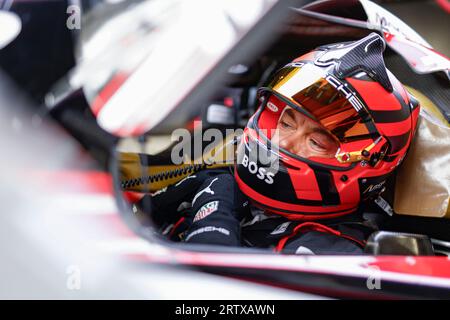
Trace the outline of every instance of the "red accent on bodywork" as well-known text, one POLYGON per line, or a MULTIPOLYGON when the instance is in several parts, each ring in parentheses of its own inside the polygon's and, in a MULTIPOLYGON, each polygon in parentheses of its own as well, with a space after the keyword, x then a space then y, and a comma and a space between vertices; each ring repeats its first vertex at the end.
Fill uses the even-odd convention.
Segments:
POLYGON ((370 266, 375 266, 379 268, 383 271, 394 272, 403 274, 422 275, 437 277, 450 278, 450 261, 448 258, 440 257, 378 257, 375 262, 367 264, 370 266))
POLYGON ((436 2, 442 9, 448 13, 450 13, 450 2, 447 0, 436 0, 436 2))
POLYGON ((145 194, 137 192, 132 192, 128 191, 124 192, 123 193, 124 198, 131 203, 135 203, 142 199, 145 195, 145 194))
POLYGON ((108 101, 122 85, 128 79, 129 75, 124 73, 118 73, 109 81, 98 95, 94 100, 91 105, 92 112, 97 116, 103 107, 108 101))
POLYGON ((28 176, 32 176, 46 184, 50 190, 54 189, 62 192, 97 193, 113 194, 113 184, 111 175, 105 172, 85 171, 39 171, 35 172, 27 173, 28 176))
MULTIPOLYGON (((154 254, 150 251, 146 254, 139 254, 131 253, 125 255, 134 260, 152 263, 172 264, 176 262, 183 265, 194 266, 241 268, 246 269, 256 268, 261 270, 274 271, 288 271, 304 273, 341 275, 343 271, 348 274, 360 277, 359 270, 365 270, 372 267, 378 267, 381 272, 380 276, 383 277, 383 272, 391 272, 393 277, 407 275, 422 277, 429 277, 446 280, 450 278, 450 260, 446 257, 427 257, 371 256, 312 256, 290 255, 278 255, 271 257, 264 255, 263 258, 277 263, 260 263, 261 255, 255 254, 209 253, 194 252, 175 250, 168 250, 166 254, 154 254), (329 268, 323 268, 317 269, 313 266, 320 263, 323 266, 329 266, 329 268), (304 264, 305 260, 309 262, 307 265, 304 264), (300 263, 291 263, 296 260, 300 263), (356 271, 352 273, 352 268, 356 271)), ((414 284, 417 278, 411 278, 411 280, 405 279, 400 281, 414 284)))

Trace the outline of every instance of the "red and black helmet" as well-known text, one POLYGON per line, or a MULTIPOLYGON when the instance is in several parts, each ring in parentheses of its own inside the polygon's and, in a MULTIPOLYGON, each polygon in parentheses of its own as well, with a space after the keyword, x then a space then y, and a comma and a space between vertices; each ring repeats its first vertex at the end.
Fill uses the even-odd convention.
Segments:
POLYGON ((323 46, 296 59, 276 72, 267 86, 260 88, 258 95, 260 104, 257 111, 248 122, 238 149, 235 177, 240 188, 256 205, 270 212, 282 215, 292 219, 305 219, 310 220, 335 217, 354 212, 362 201, 378 195, 382 190, 387 178, 403 159, 414 135, 419 113, 419 104, 385 66, 382 54, 385 48, 384 40, 377 34, 373 33, 358 41, 323 46), (301 127, 291 135, 284 128, 291 130, 290 125, 284 122, 285 117, 291 121, 308 124, 312 132, 319 134, 318 139, 305 140, 306 146, 322 152, 321 139, 329 139, 329 153, 313 152, 309 154, 286 149, 277 130, 283 129, 287 139, 292 139, 301 127))

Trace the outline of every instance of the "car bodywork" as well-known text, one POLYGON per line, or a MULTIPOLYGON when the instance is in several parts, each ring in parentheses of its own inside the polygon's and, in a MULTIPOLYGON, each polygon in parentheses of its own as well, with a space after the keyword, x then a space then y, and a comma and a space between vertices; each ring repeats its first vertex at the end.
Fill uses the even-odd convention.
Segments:
MULTIPOLYGON (((261 250, 234 248, 227 249, 210 246, 182 246, 166 242, 151 228, 143 227, 133 214, 132 207, 121 194, 119 159, 115 148, 117 139, 114 135, 140 135, 147 132, 156 133, 167 132, 174 128, 187 125, 198 113, 199 105, 222 85, 228 70, 247 55, 270 51, 269 56, 281 56, 280 60, 291 58, 279 54, 280 50, 289 51, 300 43, 305 47, 315 46, 317 42, 335 42, 364 35, 377 27, 375 18, 369 16, 365 25, 356 25, 350 18, 330 18, 329 10, 336 8, 336 3, 329 1, 304 7, 299 11, 305 17, 288 25, 288 31, 276 42, 262 41, 270 30, 275 29, 291 12, 288 5, 299 8, 305 3, 293 0, 289 5, 272 2, 260 19, 256 19, 241 36, 202 72, 194 86, 187 88, 184 94, 170 107, 171 112, 149 127, 140 126, 147 118, 137 118, 138 122, 127 121, 126 125, 134 128, 122 130, 111 129, 107 113, 100 122, 101 128, 96 126, 95 117, 88 121, 80 116, 84 110, 78 112, 74 106, 81 98, 86 106, 86 98, 98 120, 100 112, 93 101, 101 94, 101 90, 91 86, 89 69, 82 66, 57 83, 46 96, 46 107, 63 126, 109 168, 109 173, 76 169, 54 173, 44 170, 39 175, 39 180, 51 181, 47 192, 55 192, 56 199, 77 198, 73 206, 82 207, 84 203, 90 214, 84 214, 76 209, 70 219, 82 220, 90 224, 91 219, 98 221, 114 235, 113 239, 96 239, 92 242, 99 246, 101 254, 110 254, 142 266, 155 265, 174 267, 178 272, 189 269, 252 283, 304 293, 311 293, 326 297, 382 299, 399 298, 450 298, 450 259, 446 256, 378 256, 372 255, 352 257, 334 256, 308 256, 280 255, 261 250), (92 198, 103 199, 91 203, 92 198)), ((440 71, 448 78, 448 59, 438 55, 436 65, 429 69, 414 62, 418 55, 409 60, 407 55, 403 55, 416 70, 425 74, 428 84, 419 88, 429 96, 437 106, 445 106, 448 98, 448 82, 444 85, 432 73, 440 71)), ((396 51, 402 52, 398 42, 392 40, 397 38, 403 45, 412 41, 420 54, 431 54, 428 43, 409 38, 391 27, 399 22, 391 20, 390 29, 379 29, 396 51)), ((449 220, 428 221, 412 218, 407 224, 415 225, 417 219, 423 226, 422 231, 428 223, 430 234, 443 235, 449 220)), ((347 11, 357 16, 363 13, 351 7, 358 1, 348 1, 347 11)), ((398 61, 398 56, 392 56, 393 65, 398 65, 402 74, 408 74, 398 61)), ((123 78, 110 95, 105 96, 107 101, 124 85, 123 78)), ((414 85, 421 82, 412 71, 409 79, 414 85)), ((154 110, 146 115, 153 120, 158 110, 154 110)), ((107 77, 105 88, 117 77, 107 77)), ((104 102, 100 109, 106 110, 111 106, 104 102)), ((89 65, 80 55, 77 62, 89 65)), ((444 116, 448 120, 448 111, 442 107, 444 116)), ((408 218, 398 217, 398 225, 408 218)), ((138 105, 135 112, 139 115, 142 110, 138 105)), ((367 6, 371 5, 369 1, 361 1, 367 6)), ((67 201, 61 208, 69 208, 67 201)))

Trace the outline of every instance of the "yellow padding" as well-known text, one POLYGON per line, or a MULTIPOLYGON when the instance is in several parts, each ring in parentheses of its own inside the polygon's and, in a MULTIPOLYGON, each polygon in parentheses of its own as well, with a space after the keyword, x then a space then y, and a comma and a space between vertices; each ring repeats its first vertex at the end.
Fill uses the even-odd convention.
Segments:
POLYGON ((206 166, 211 169, 214 168, 226 167, 234 164, 235 147, 232 143, 234 139, 234 135, 228 135, 223 143, 219 143, 204 152, 203 159, 197 159, 192 162, 187 162, 180 165, 174 165, 172 164, 153 166, 144 167, 141 163, 139 155, 140 154, 123 152, 119 154, 120 170, 121 181, 135 179, 140 177, 160 174, 165 176, 163 179, 159 179, 149 184, 143 185, 131 186, 126 189, 126 191, 142 192, 154 192, 168 186, 176 183, 187 176, 191 174, 191 173, 180 174, 174 177, 168 178, 167 172, 190 167, 194 164, 203 164, 205 159, 214 164, 206 166))
POLYGON ((443 125, 450 127, 449 123, 443 115, 439 108, 427 97, 419 91, 411 87, 407 86, 405 86, 410 93, 419 101, 421 108, 426 110, 429 113, 443 125))

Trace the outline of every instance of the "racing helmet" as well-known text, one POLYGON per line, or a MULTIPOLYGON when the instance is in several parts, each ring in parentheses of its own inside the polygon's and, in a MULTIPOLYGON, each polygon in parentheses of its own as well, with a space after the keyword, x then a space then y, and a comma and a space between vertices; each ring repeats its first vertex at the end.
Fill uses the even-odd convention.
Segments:
POLYGON ((378 34, 373 33, 360 40, 323 46, 296 59, 276 72, 266 86, 258 89, 258 108, 247 124, 238 147, 235 169, 235 177, 241 191, 249 197, 253 204, 267 211, 295 220, 312 220, 336 217, 355 212, 361 202, 378 196, 383 190, 387 178, 402 161, 409 147, 416 129, 419 111, 419 103, 404 87, 386 67, 383 58, 385 42, 378 34))

